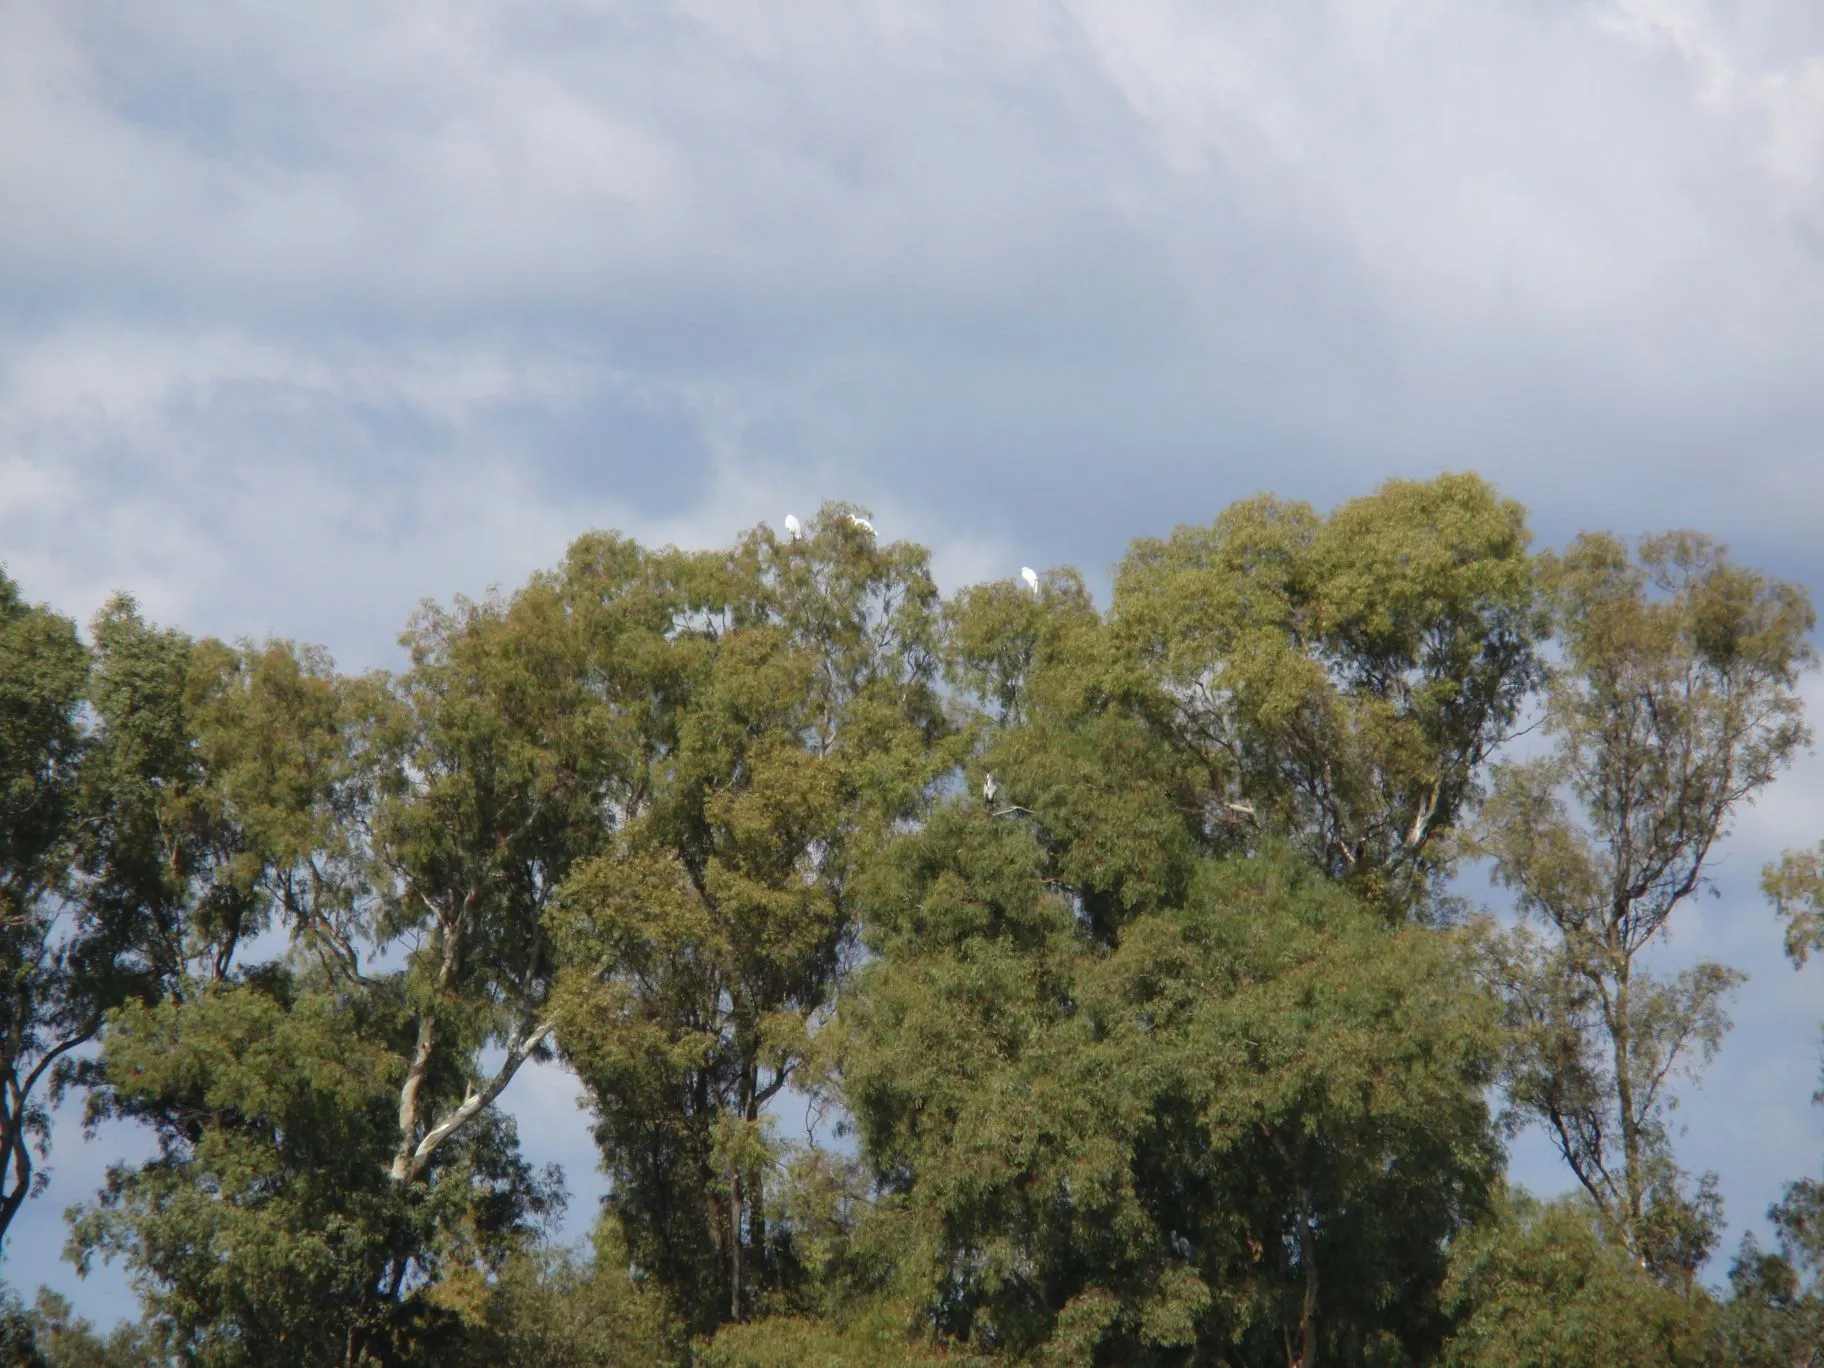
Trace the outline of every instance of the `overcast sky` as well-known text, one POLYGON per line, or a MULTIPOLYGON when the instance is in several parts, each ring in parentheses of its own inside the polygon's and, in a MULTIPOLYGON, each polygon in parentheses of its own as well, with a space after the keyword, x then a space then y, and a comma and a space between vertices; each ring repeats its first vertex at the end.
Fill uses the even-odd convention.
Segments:
MULTIPOLYGON (((28 595, 85 618, 115 588, 190 631, 321 640, 349 667, 396 663, 393 637, 418 599, 517 584, 591 526, 701 546, 836 496, 869 506, 882 533, 931 545, 945 586, 1068 561, 1100 584, 1126 544, 1265 488, 1329 505, 1392 476, 1475 468, 1527 503, 1544 544, 1583 528, 1701 527, 1824 598, 1824 452, 1824 7, 1799 0, 1272 0, 750 0, 252 4, 11 0, 0 8, 0 558, 28 595)), ((1740 823, 1722 864, 1724 897, 1692 911, 1671 953, 1721 957, 1753 973, 1725 1053, 1687 1109, 1686 1161, 1720 1171, 1735 1235, 1824 1154, 1824 1115, 1812 1108, 1824 968, 1793 974, 1752 885, 1764 857, 1824 834, 1824 764, 1811 759, 1740 823)), ((81 1284, 55 1261, 63 1206, 91 1192, 122 1131, 85 1145, 64 1125, 51 1189, 14 1230, 7 1277, 56 1283, 105 1320, 129 1307, 116 1274, 81 1284)), ((600 1189, 566 1082, 552 1074, 514 1085, 536 1155, 565 1159, 583 1208, 600 1189)), ((1515 1170, 1547 1190, 1564 1176, 1524 1143, 1515 1170)))

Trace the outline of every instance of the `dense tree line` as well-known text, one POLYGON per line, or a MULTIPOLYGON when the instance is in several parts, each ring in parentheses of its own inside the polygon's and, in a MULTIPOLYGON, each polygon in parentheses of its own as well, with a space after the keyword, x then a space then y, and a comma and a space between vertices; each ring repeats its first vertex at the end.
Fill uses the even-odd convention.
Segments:
MULTIPOLYGON (((964 1365, 1820 1364, 1824 1350, 1824 1186, 1796 1180, 1771 1216, 1777 1248, 1742 1243, 1723 1291, 1698 1280, 1722 1235, 1714 1177, 1680 1167, 1668 1111, 1723 1038, 1739 973, 1714 963, 1656 973, 1647 954, 1697 893, 1731 821, 1810 740, 1797 689, 1813 663, 1809 598, 1691 532, 1534 552, 1522 509, 1471 475, 1391 484, 1329 512, 1263 497, 1128 551, 1103 610, 1071 570, 939 595, 921 547, 883 541, 845 504, 785 537, 759 527, 725 551, 685 552, 595 533, 512 595, 421 610, 402 673, 345 675, 314 647, 191 639, 117 598, 86 632, 0 578, 0 1240, 44 1173, 54 1099, 145 1126, 158 1148, 70 1212, 68 1256, 121 1263, 143 1302, 142 1321, 101 1336, 51 1292, 0 1301, 0 1355, 23 1365, 964 1365), (559 1059, 583 1084, 610 1190, 586 1251, 551 1244, 562 1176, 528 1166, 502 1101, 527 1063, 559 1059), (1504 1140, 1529 1124, 1558 1146, 1577 1191, 1543 1204, 1505 1182, 1504 1140), (1479 860, 1514 896, 1499 918, 1466 902, 1456 875, 1479 860), (779 1120, 808 1110, 828 1124, 800 1141, 779 1120)), ((1824 946, 1824 845, 1771 866, 1764 882, 1796 964, 1824 946)))

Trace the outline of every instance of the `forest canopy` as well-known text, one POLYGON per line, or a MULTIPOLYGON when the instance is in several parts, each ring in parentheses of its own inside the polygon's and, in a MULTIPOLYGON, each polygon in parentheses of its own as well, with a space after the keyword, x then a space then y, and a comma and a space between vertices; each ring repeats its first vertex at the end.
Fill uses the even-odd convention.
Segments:
MULTIPOLYGON (((1811 741, 1799 689, 1814 663, 1810 598, 1692 531, 1534 547, 1524 510, 1473 474, 1390 483, 1330 511, 1263 496, 1129 549, 1104 609, 1071 568, 939 593, 924 548, 879 537, 854 506, 833 503, 789 534, 758 526, 725 549, 689 552, 594 532, 513 593, 425 606, 408 624, 402 670, 350 675, 311 645, 194 638, 116 597, 84 630, 0 580, 0 1274, 28 1273, 5 1234, 53 1161, 52 1104, 142 1126, 156 1148, 69 1211, 68 1258, 119 1263, 141 1300, 141 1320, 101 1334, 51 1291, 0 1290, 0 1363, 27 1365, 990 1365, 1818 1364, 1824 1361, 1824 1185, 1797 1174, 1770 1215, 1776 1247, 1742 1241, 1723 1287, 1702 1281, 1724 1232, 1715 1177, 1681 1165, 1670 1109, 1722 1043, 1739 972, 1708 962, 1667 970, 1657 948, 1703 890, 1730 824, 1811 741), (570 1069, 586 1094, 608 1191, 586 1249, 554 1242, 563 1176, 528 1164, 504 1101, 534 1060, 570 1069), (1506 1181, 1506 1144, 1530 1125, 1562 1155, 1572 1195, 1545 1203, 1506 1181), (1512 894, 1494 911, 1463 896, 1473 866, 1512 894), (809 1109, 829 1121, 817 1142, 780 1123, 809 1109)), ((1824 945, 1824 844, 1770 865, 1764 887, 1796 965, 1824 945)))

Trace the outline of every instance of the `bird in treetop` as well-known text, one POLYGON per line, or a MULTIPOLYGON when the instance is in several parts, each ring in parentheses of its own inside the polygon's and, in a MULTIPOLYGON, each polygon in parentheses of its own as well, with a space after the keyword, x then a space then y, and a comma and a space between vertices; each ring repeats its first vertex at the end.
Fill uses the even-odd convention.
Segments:
POLYGON ((875 529, 870 521, 858 515, 850 514, 849 519, 852 525, 873 536, 875 529))
POLYGON ((1031 567, 1022 567, 1020 571, 1020 577, 1035 596, 1039 593, 1040 587, 1038 574, 1031 567))
POLYGON ((982 791, 985 804, 991 808, 1000 789, 992 773, 987 773, 982 791))
POLYGON ((802 525, 795 515, 787 514, 783 521, 783 525, 791 541, 796 541, 802 536, 802 525))

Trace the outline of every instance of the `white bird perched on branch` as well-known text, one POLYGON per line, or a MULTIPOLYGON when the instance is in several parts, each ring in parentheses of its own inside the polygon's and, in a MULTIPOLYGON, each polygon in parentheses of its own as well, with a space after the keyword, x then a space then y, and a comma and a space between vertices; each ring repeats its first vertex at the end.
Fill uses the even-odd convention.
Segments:
POLYGON ((875 530, 870 521, 860 516, 851 514, 849 518, 852 524, 868 534, 873 535, 875 530))
POLYGON ((996 782, 993 775, 989 772, 986 776, 982 791, 985 804, 991 808, 999 791, 999 787, 996 782))
POLYGON ((787 514, 782 522, 790 540, 795 541, 802 536, 802 525, 795 515, 787 514))
POLYGON ((1020 577, 1035 596, 1040 592, 1039 578, 1036 572, 1029 567, 1022 567, 1020 571, 1020 577))

